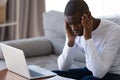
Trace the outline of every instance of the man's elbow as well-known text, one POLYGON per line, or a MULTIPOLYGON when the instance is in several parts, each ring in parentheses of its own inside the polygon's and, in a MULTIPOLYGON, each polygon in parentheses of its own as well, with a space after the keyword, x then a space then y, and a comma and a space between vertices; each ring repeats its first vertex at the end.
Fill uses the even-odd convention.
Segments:
POLYGON ((58 64, 58 69, 60 70, 64 70, 65 71, 69 69, 70 65, 66 63, 67 64, 61 63, 58 64))
POLYGON ((59 70, 65 71, 69 69, 63 66, 58 66, 59 70))
POLYGON ((93 76, 99 78, 103 78, 108 71, 108 67, 103 67, 105 68, 101 67, 103 68, 97 70, 93 72, 93 76))

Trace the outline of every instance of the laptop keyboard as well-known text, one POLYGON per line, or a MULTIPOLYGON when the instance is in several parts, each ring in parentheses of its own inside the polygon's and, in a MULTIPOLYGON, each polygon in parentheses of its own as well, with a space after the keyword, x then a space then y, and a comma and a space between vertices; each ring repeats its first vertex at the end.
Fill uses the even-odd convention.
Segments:
POLYGON ((33 77, 44 76, 43 74, 37 72, 30 69, 29 68, 30 76, 33 77))

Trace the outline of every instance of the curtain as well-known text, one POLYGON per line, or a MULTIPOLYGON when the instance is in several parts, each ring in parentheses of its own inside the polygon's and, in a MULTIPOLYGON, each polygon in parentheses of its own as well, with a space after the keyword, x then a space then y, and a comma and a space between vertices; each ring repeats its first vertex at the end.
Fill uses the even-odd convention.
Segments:
POLYGON ((20 21, 19 25, 20 29, 20 38, 27 38, 32 37, 43 36, 44 34, 42 20, 42 15, 45 10, 45 0, 20 0, 20 21))
MULTIPOLYGON (((34 37, 43 36, 44 34, 42 20, 42 15, 45 10, 45 0, 19 0, 20 3, 18 4, 20 5, 19 8, 19 28, 16 27, 16 25, 3 27, 4 28, 0 28, 0 41, 10 40, 19 39, 34 37), (18 28, 19 33, 16 31, 18 28)), ((17 19, 15 18, 17 18, 16 15, 17 14, 16 11, 17 6, 16 3, 17 0, 8 0, 7 5, 7 21, 10 22, 16 22, 17 19)))

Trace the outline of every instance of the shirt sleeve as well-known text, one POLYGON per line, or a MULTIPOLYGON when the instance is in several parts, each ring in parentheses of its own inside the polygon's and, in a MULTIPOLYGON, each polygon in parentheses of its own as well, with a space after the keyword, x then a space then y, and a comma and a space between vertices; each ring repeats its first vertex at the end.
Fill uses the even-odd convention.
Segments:
POLYGON ((99 54, 96 48, 92 39, 86 40, 85 42, 84 51, 85 49, 86 64, 87 68, 93 73, 93 76, 100 78, 101 78, 107 73, 111 66, 113 62, 119 48, 118 41, 119 43, 119 39, 113 38, 107 42, 103 47, 101 52, 99 54))
POLYGON ((61 70, 67 70, 71 67, 73 60, 75 54, 74 54, 76 47, 77 49, 77 47, 75 43, 73 47, 69 47, 68 45, 68 41, 66 39, 65 45, 63 49, 63 50, 62 54, 58 57, 58 68, 61 70))

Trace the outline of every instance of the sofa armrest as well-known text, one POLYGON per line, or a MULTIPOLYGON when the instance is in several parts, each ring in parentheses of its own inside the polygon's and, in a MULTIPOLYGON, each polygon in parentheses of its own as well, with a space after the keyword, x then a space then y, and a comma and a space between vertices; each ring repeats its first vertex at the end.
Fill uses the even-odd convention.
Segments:
POLYGON ((62 53, 65 42, 65 39, 55 38, 47 38, 51 43, 53 47, 53 53, 58 54, 56 55, 60 55, 62 53))
MULTIPOLYGON (((11 46, 15 47, 24 51, 25 57, 32 57, 41 56, 49 54, 53 51, 52 48, 53 50, 52 45, 49 41, 50 40, 48 40, 44 37, 37 37, 35 38, 24 39, 16 40, 1 42, 11 46)), ((0 59, 3 59, 2 52, 1 50, 0 53, 0 59)))

